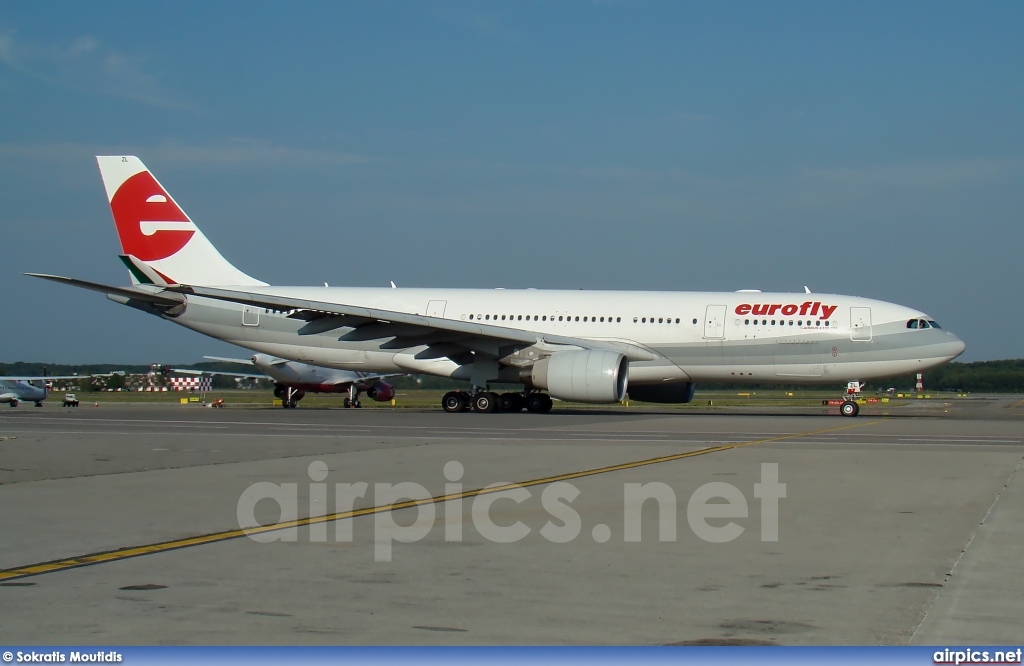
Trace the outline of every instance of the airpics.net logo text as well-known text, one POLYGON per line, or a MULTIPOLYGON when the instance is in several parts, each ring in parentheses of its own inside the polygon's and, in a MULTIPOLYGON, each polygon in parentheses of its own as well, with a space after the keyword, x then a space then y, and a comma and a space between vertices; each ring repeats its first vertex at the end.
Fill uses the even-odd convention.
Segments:
MULTIPOLYGON (((394 543, 415 543, 427 537, 440 521, 446 543, 463 542, 467 510, 470 524, 479 536, 492 543, 511 544, 525 539, 536 530, 543 539, 558 544, 574 542, 584 531, 584 518, 574 505, 583 493, 575 484, 556 480, 530 487, 524 484, 500 482, 467 491, 461 482, 465 469, 459 461, 450 461, 443 466, 444 493, 433 496, 424 485, 410 481, 372 484, 361 482, 326 483, 329 472, 326 462, 314 461, 308 467, 308 519, 299 519, 300 496, 298 483, 253 482, 240 496, 237 503, 237 523, 249 538, 262 543, 299 541, 300 531, 311 542, 353 542, 353 518, 373 515, 374 560, 391 562, 394 543), (537 518, 533 527, 509 515, 509 508, 531 509, 520 512, 523 518, 537 518), (259 504, 265 519, 269 504, 276 505, 273 521, 257 520, 259 504), (399 522, 394 515, 401 510, 416 513, 412 519, 399 522), (539 500, 541 513, 528 504, 539 500), (495 520, 495 513, 505 520, 495 520)), ((745 532, 751 512, 746 493, 733 484, 716 481, 702 484, 691 492, 685 504, 686 523, 697 538, 716 545, 731 542, 745 532)), ((658 542, 676 542, 678 535, 680 501, 675 489, 664 482, 622 483, 622 542, 641 542, 644 511, 656 511, 658 542)), ((762 463, 760 480, 752 484, 751 495, 758 504, 761 542, 774 542, 779 540, 779 501, 786 497, 786 484, 780 482, 777 463, 762 463)), ((590 537, 599 544, 612 540, 613 528, 604 523, 590 525, 590 537)), ((603 505, 612 498, 601 497, 603 505)))

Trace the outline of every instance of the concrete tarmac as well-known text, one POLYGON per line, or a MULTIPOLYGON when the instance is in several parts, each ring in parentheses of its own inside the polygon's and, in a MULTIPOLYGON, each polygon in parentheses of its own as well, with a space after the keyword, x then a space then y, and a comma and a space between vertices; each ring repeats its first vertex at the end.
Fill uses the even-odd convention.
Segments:
POLYGON ((856 420, 826 415, 821 410, 731 409, 681 414, 672 410, 557 410, 551 414, 457 414, 408 410, 210 409, 181 405, 21 408, 0 413, 0 644, 908 644, 1013 644, 1021 640, 1024 483, 1024 408, 1011 397, 866 408, 856 420), (268 526, 288 517, 288 497, 295 497, 296 525, 250 538, 239 531, 239 506, 268 526), (387 483, 435 498, 393 510, 387 483), (772 468, 785 488, 774 515, 767 493, 772 468), (350 503, 336 484, 367 483, 364 496, 350 503), (478 496, 477 489, 510 482, 523 487, 478 496), (641 503, 637 483, 656 498, 641 503), (287 504, 264 497, 273 486, 287 504), (729 516, 699 518, 716 510, 729 516))

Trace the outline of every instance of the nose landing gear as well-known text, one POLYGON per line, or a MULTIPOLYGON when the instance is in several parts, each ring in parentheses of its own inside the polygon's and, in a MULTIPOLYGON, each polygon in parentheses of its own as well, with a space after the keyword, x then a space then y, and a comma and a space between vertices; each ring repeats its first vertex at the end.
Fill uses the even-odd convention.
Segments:
POLYGON ((856 417, 859 413, 859 405, 857 401, 861 396, 861 391, 864 385, 859 381, 852 381, 848 383, 844 400, 840 408, 840 413, 846 417, 856 417))

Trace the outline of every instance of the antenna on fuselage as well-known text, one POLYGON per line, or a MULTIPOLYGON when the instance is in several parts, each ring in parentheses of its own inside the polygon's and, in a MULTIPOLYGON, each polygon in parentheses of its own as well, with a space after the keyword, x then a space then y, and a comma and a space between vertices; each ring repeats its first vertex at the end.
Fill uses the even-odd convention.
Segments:
POLYGON ((805 285, 804 287, 805 293, 809 294, 812 293, 808 286, 805 285))

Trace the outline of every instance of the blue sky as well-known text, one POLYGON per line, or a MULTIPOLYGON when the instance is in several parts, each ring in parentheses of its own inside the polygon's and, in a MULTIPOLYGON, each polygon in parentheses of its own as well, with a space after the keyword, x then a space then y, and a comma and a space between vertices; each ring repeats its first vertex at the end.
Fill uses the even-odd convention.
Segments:
POLYGON ((1022 209, 1024 205, 1024 6, 1020 3, 488 2, 110 2, 98 3, 0 3, 0 262, 6 339, 0 361, 105 362, 188 362, 235 349, 89 294, 23 277, 23 271, 51 272, 107 282, 128 281, 93 155, 137 153, 226 256, 243 270, 275 284, 440 286, 803 291, 857 294, 919 307, 967 340, 966 361, 1022 357, 1022 209))

